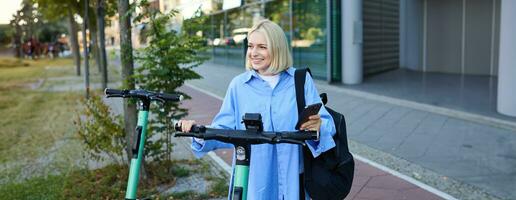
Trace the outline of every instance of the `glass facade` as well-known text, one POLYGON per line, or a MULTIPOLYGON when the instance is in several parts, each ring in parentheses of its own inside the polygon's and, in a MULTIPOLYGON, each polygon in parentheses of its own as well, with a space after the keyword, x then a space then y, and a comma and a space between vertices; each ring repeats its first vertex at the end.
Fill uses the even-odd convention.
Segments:
POLYGON ((293 37, 292 44, 294 52, 294 63, 298 66, 304 67, 306 66, 310 67, 313 76, 320 78, 326 78, 326 68, 327 57, 326 49, 327 44, 326 7, 326 0, 293 0, 293 13, 292 17, 293 37))
POLYGON ((278 24, 283 28, 291 46, 292 50, 295 67, 310 67, 312 73, 315 77, 325 79, 327 68, 327 27, 326 0, 282 0, 268 1, 246 0, 241 7, 223 11, 216 11, 210 14, 212 28, 210 33, 202 34, 209 37, 208 44, 211 48, 212 61, 218 64, 228 65, 240 67, 244 67, 244 48, 242 43, 248 31, 254 23, 261 19, 266 18, 278 24))

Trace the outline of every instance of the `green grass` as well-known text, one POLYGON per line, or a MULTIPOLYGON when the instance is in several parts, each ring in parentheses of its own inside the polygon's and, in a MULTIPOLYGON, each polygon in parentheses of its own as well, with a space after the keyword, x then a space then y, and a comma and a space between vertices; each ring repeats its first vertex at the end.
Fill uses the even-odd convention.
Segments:
POLYGON ((226 196, 228 193, 228 189, 229 185, 228 182, 228 178, 226 177, 220 178, 222 177, 207 177, 206 179, 212 182, 212 184, 209 192, 210 196, 214 196, 217 197, 222 196, 226 196))
POLYGON ((82 92, 48 92, 34 89, 33 86, 51 77, 58 77, 67 76, 74 73, 71 59, 61 59, 19 60, 7 57, 0 57, 0 66, 11 65, 7 67, 0 67, 0 128, 0 175, 0 184, 7 182, 18 182, 29 177, 47 176, 68 171, 82 159, 81 145, 79 141, 74 139, 75 127, 72 120, 78 108, 77 102, 82 96, 82 92), (51 70, 62 68, 68 70, 51 70), (15 67, 14 63, 20 64, 15 67))
MULTIPOLYGON (((67 199, 123 199, 125 195, 126 183, 128 171, 128 166, 112 165, 95 170, 80 169, 59 175, 55 175, 31 178, 21 182, 4 184, 0 189, 0 194, 2 194, 2 199, 18 199, 22 200, 27 199, 67 199)), ((140 181, 137 197, 148 197, 151 199, 187 199, 198 200, 219 197, 227 195, 227 180, 219 177, 208 177, 207 180, 213 183, 208 193, 197 193, 194 191, 187 191, 175 193, 167 196, 158 196, 156 189, 158 185, 173 185, 176 175, 173 169, 185 164, 183 161, 174 162, 166 161, 160 162, 152 162, 147 165, 149 169, 148 179, 144 181, 140 181)), ((189 167, 197 167, 197 163, 187 162, 193 165, 189 167)))
POLYGON ((14 183, 0 186, 0 194, 2 194, 1 198, 4 199, 29 200, 38 199, 42 200, 49 199, 63 199, 61 195, 64 189, 64 176, 53 176, 43 177, 39 177, 28 180, 24 182, 18 183, 14 183))
POLYGON ((0 68, 6 68, 21 67, 25 67, 29 66, 29 63, 25 62, 21 59, 8 58, 4 57, 0 57, 0 68))
MULTIPOLYGON (((48 78, 49 74, 46 72, 45 67, 51 67, 62 66, 70 63, 70 59, 55 59, 57 60, 22 61, 30 64, 27 66, 21 66, 5 68, 0 68, 0 113, 2 117, 0 117, 0 153, 0 163, 5 163, 11 161, 22 159, 33 159, 39 156, 53 145, 55 141, 75 131, 71 120, 74 114, 76 107, 76 102, 81 95, 75 92, 67 93, 54 93, 31 90, 29 86, 38 80, 48 78)), ((0 62, 15 59, 1 58, 0 62)), ((57 77, 60 74, 52 74, 57 77)))
POLYGON ((42 152, 51 148, 56 140, 60 139, 75 131, 72 120, 75 114, 76 102, 80 95, 77 93, 52 93, 28 91, 20 90, 22 91, 14 91, 4 92, 0 99, 0 113, 4 116, 0 118, 0 148, 0 163, 16 160, 21 158, 26 159, 33 159, 39 157, 42 152))
MULTIPOLYGON (((76 128, 73 121, 81 107, 78 100, 83 97, 83 91, 67 92, 54 92, 46 91, 51 85, 80 84, 83 78, 75 76, 75 69, 71 59, 63 59, 17 60, 13 58, 0 57, 0 128, 0 185, 0 199, 124 199, 128 171, 127 166, 111 165, 95 170, 87 170, 83 156, 84 150, 82 143, 76 136, 76 128), (41 81, 44 82, 41 88, 35 89, 30 86, 41 81)), ((213 184, 208 194, 200 194, 190 191, 166 197, 157 196, 156 186, 172 186, 176 178, 189 176, 193 173, 204 173, 209 170, 209 165, 198 160, 180 160, 181 161, 155 163, 147 165, 150 179, 140 184, 138 196, 143 197, 153 196, 153 199, 205 199, 210 197, 225 196, 227 192, 227 179, 217 178, 208 178, 213 184)), ((96 70, 96 66, 91 65, 92 75, 92 83, 100 83, 100 75, 96 70)), ((110 68, 110 82, 119 81, 120 76, 116 70, 110 68)))

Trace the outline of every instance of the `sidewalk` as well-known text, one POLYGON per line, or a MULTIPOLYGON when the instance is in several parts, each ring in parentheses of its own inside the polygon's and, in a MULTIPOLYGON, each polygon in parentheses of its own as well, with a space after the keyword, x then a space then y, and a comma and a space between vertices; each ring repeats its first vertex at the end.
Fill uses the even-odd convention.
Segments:
MULTIPOLYGON (((354 181, 351 192, 346 199, 354 200, 369 199, 395 200, 408 199, 428 200, 435 199, 444 199, 439 196, 423 189, 413 184, 363 162, 355 159, 356 165, 354 181)), ((189 119, 194 119, 200 124, 209 124, 218 111, 222 102, 221 99, 202 92, 189 86, 183 86, 180 90, 190 95, 192 99, 183 102, 183 106, 189 109, 189 119)), ((220 164, 230 166, 233 154, 232 150, 218 150, 215 155, 219 157, 225 162, 220 164)))
MULTIPOLYGON (((437 110, 433 107, 420 106, 416 102, 412 102, 383 97, 379 95, 357 91, 334 85, 330 85, 323 81, 315 80, 319 93, 326 92, 329 98, 328 106, 342 113, 346 116, 350 149, 352 153, 373 161, 447 193, 458 199, 516 199, 516 158, 516 130, 493 126, 488 123, 481 123, 476 120, 465 117, 460 117, 437 110)), ((194 69, 205 78, 187 82, 187 84, 211 94, 216 97, 224 97, 227 86, 233 77, 243 72, 245 68, 219 65, 208 62, 194 69)))

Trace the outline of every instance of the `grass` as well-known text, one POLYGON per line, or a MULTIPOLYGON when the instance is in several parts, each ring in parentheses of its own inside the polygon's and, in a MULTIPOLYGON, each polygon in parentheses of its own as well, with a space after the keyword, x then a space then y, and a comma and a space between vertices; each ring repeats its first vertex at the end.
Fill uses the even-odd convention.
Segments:
POLYGON ((29 66, 29 63, 25 62, 21 59, 16 59, 8 58, 2 57, 4 58, 0 58, 0 68, 9 68, 18 67, 22 66, 25 67, 29 66))
MULTIPOLYGON (((0 199, 124 199, 128 171, 126 166, 110 165, 94 170, 87 170, 82 144, 75 135, 76 129, 73 123, 76 112, 79 108, 78 101, 83 95, 83 91, 65 92, 45 91, 53 85, 74 84, 81 84, 82 78, 75 76, 75 70, 70 59, 61 59, 19 60, 12 58, 0 57, 0 134, 0 199), (39 89, 33 89, 32 85, 43 82, 39 89)), ((227 179, 212 177, 207 178, 213 185, 207 194, 200 194, 190 191, 174 194, 164 197, 157 195, 156 186, 172 186, 178 177, 186 177, 194 173, 203 173, 208 171, 208 165, 198 160, 182 160, 173 162, 152 163, 147 166, 149 170, 149 178, 145 183, 140 183, 138 196, 142 197, 149 196, 153 199, 205 199, 213 197, 225 196, 227 192, 227 179)), ((94 65, 90 65, 92 72, 91 83, 100 83, 100 75, 94 65)), ((110 82, 119 81, 118 72, 114 69, 110 69, 110 82)))
POLYGON ((63 191, 63 186, 64 176, 56 175, 45 177, 37 177, 26 181, 21 183, 15 183, 4 185, 0 188, 0 193, 3 199, 31 200, 34 199, 62 199, 61 195, 63 191))
POLYGON ((18 182, 36 176, 44 177, 69 171, 83 160, 81 142, 74 138, 76 130, 72 120, 79 106, 77 102, 83 96, 83 92, 52 92, 36 88, 37 85, 65 84, 57 82, 53 83, 48 79, 75 76, 75 69, 70 58, 29 60, 25 59, 21 60, 8 57, 0 57, 0 127, 0 184, 7 182, 18 182))
MULTIPOLYGON (((109 165, 96 170, 87 170, 85 169, 75 170, 65 174, 31 178, 22 182, 5 184, 0 187, 0 193, 4 199, 68 199, 123 199, 125 195, 126 183, 128 171, 128 166, 113 165, 109 165)), ((173 168, 180 168, 185 169, 179 166, 186 164, 184 161, 173 162, 165 161, 160 162, 152 162, 147 165, 150 173, 148 174, 149 178, 145 181, 141 181, 138 188, 138 197, 147 197, 151 199, 188 199, 197 200, 220 197, 227 195, 227 179, 218 177, 208 177, 207 180, 213 183, 208 193, 197 193, 194 191, 187 191, 174 193, 166 196, 160 196, 156 190, 157 186, 162 185, 172 185, 178 175, 173 168)), ((188 162, 193 168, 199 166, 194 162, 188 162)))
MULTIPOLYGON (((128 166, 113 165, 109 165, 96 170, 89 170, 85 169, 75 170, 65 174, 31 178, 23 182, 6 184, 0 187, 0 194, 3 194, 2 198, 9 199, 102 199, 123 199, 125 195, 126 183, 128 171, 128 166)), ((159 169, 153 171, 162 175, 150 174, 150 178, 140 184, 138 190, 138 197, 149 197, 156 193, 155 189, 158 184, 168 184, 175 179, 167 178, 163 178, 164 176, 173 177, 171 173, 164 169, 168 167, 173 167, 174 163, 164 163, 150 163, 149 168, 154 170, 157 166, 159 169)))
POLYGON ((39 157, 41 152, 52 147, 55 141, 74 132, 73 121, 71 120, 74 114, 75 103, 80 95, 76 93, 56 93, 37 92, 27 91, 18 91, 16 92, 6 92, 0 98, 0 112, 4 117, 0 118, 0 125, 2 128, 0 131, 0 163, 3 163, 21 158, 28 159, 39 157))
MULTIPOLYGON (((44 59, 35 61, 31 60, 16 61, 14 58, 7 58, 1 57, 0 63, 26 63, 16 66, 4 67, 0 68, 0 113, 2 117, 0 119, 0 151, 0 164, 12 166, 12 161, 18 164, 33 161, 44 154, 54 146, 56 141, 73 134, 74 128, 71 120, 76 106, 76 102, 81 94, 75 92, 61 93, 55 93, 33 90, 31 89, 30 85, 38 82, 52 76, 61 76, 63 73, 48 73, 45 68, 59 67, 66 66, 71 67, 71 59, 58 59, 54 60, 44 59)), ((4 64, 0 64, 0 66, 7 66, 4 64)))

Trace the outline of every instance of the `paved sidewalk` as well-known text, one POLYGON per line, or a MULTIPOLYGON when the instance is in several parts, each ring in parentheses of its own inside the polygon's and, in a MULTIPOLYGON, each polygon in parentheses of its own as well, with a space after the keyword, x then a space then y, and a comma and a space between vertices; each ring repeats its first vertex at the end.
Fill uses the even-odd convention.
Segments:
MULTIPOLYGON (((356 164, 355 176, 351 192, 346 199, 360 200, 365 199, 399 200, 404 199, 416 199, 421 200, 442 199, 442 198, 419 187, 379 169, 365 163, 359 160, 355 160, 356 164)), ((214 97, 188 86, 185 86, 179 89, 193 97, 192 99, 183 102, 183 106, 189 109, 190 114, 188 118, 196 120, 198 124, 209 124, 218 111, 222 102, 219 98, 214 97)), ((232 157, 233 153, 232 150, 216 150, 216 155, 222 158, 227 165, 231 165, 232 157)))
MULTIPOLYGON (((328 93, 329 99, 329 106, 342 113, 346 116, 351 150, 354 153, 411 177, 460 199, 516 199, 516 150, 516 130, 494 126, 488 123, 481 123, 475 120, 456 116, 431 107, 420 106, 415 102, 392 100, 378 95, 356 91, 329 84, 323 81, 316 81, 316 85, 319 91, 328 93)), ((195 69, 205 79, 189 81, 187 84, 206 91, 220 97, 224 96, 227 86, 233 77, 243 72, 245 68, 226 66, 211 63, 207 63, 195 69)))

